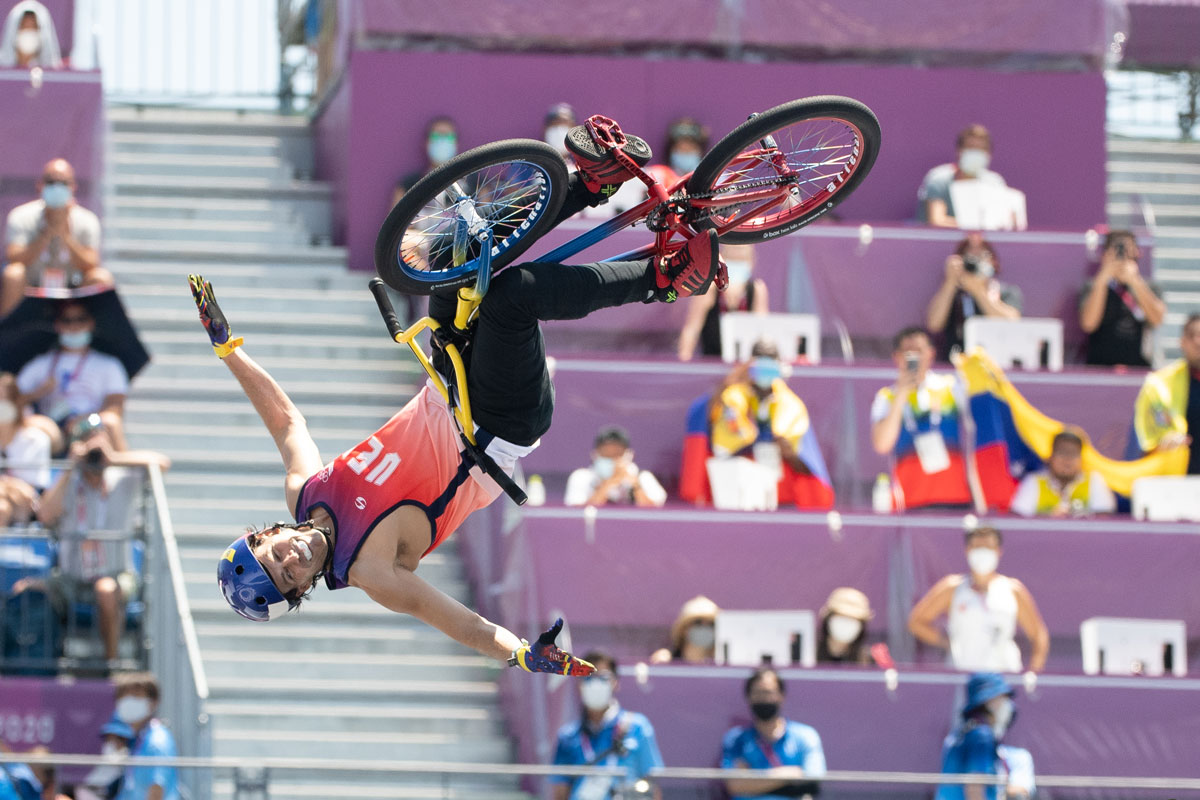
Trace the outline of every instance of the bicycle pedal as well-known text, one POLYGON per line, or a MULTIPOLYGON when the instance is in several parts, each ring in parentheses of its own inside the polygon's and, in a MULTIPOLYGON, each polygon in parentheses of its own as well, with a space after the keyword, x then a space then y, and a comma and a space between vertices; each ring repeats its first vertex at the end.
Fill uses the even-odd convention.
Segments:
POLYGON ((599 147, 606 149, 614 149, 625 146, 627 140, 625 135, 616 121, 603 115, 595 114, 585 120, 584 125, 592 139, 599 147))

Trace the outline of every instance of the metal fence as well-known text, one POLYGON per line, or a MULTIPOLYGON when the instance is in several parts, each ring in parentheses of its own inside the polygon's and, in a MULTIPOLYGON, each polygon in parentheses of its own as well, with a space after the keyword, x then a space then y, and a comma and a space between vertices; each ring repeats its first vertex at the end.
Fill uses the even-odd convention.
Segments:
POLYGON ((295 110, 305 105, 311 92, 313 57, 303 38, 307 0, 108 0, 95 6, 94 21, 98 59, 104 75, 106 94, 111 101, 145 104, 177 104, 225 107, 295 110))
POLYGON ((1200 94, 1200 72, 1158 72, 1127 70, 1111 70, 1106 73, 1107 92, 1107 126, 1109 134, 1139 138, 1190 140, 1198 133, 1198 98, 1200 94))

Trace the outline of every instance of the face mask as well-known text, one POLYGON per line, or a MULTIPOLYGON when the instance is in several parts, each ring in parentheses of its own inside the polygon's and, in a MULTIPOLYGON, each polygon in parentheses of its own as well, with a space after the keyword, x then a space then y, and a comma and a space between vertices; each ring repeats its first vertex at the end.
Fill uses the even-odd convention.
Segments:
POLYGON ((15 404, 8 401, 0 401, 0 424, 9 424, 15 422, 18 417, 18 410, 15 404))
POLYGON ((84 348, 90 345, 92 338, 92 332, 85 329, 83 330, 67 332, 59 334, 59 342, 62 347, 68 349, 77 349, 84 348))
POLYGON ((457 140, 455 134, 434 134, 429 137, 427 144, 427 155, 431 163, 440 164, 449 160, 457 154, 457 140))
POLYGON ((109 740, 102 744, 101 754, 108 757, 120 757, 128 754, 128 748, 114 741, 109 740))
POLYGON ((1015 711, 1014 703, 1010 697, 1005 696, 991 699, 986 705, 992 716, 993 720, 992 727, 996 740, 1002 739, 1011 724, 1015 711))
POLYGON ((558 151, 565 153, 565 140, 569 130, 569 126, 565 125, 553 125, 546 128, 544 134, 544 142, 558 151))
POLYGON ((141 723, 149 717, 151 712, 151 704, 149 699, 141 696, 126 695, 117 701, 114 713, 119 720, 130 725, 135 725, 141 723))
POLYGON ((758 388, 765 390, 770 389, 775 379, 781 378, 781 365, 777 360, 769 357, 757 357, 750 365, 748 373, 751 380, 758 388))
POLYGON ((676 174, 681 176, 694 171, 700 163, 701 157, 700 153, 686 152, 672 152, 669 157, 669 163, 672 169, 676 174))
POLYGON ((30 56, 38 52, 41 47, 41 37, 39 31, 31 29, 26 29, 18 32, 15 38, 15 48, 21 55, 30 56))
POLYGON ((976 547, 967 551, 967 562, 972 573, 981 577, 989 575, 996 571, 999 561, 999 554, 996 550, 986 547, 976 547))
POLYGON ((767 721, 773 719, 779 715, 780 703, 774 702, 758 702, 750 704, 750 709, 755 718, 762 721, 767 721))
POLYGON ((829 618, 827 625, 829 637, 839 642, 846 643, 851 643, 859 636, 863 628, 863 624, 860 620, 836 614, 832 614, 829 618))
POLYGON ((990 154, 985 150, 974 148, 969 148, 961 151, 959 155, 959 168, 964 174, 974 177, 986 170, 990 162, 990 154))
POLYGON ((741 260, 726 260, 726 264, 728 279, 731 284, 748 284, 751 278, 752 268, 749 261, 741 260))
POLYGON ((695 647, 703 649, 709 649, 713 647, 715 643, 715 630, 713 626, 705 625, 692 625, 688 630, 686 635, 688 643, 695 647))
POLYGON ((593 677, 584 680, 580 689, 581 698, 585 707, 593 711, 599 711, 607 708, 611 703, 613 691, 612 683, 607 678, 599 677, 593 677))
POLYGON ((593 459, 593 469, 602 480, 606 480, 614 475, 615 467, 615 460, 611 458, 598 456, 593 459))
POLYGON ((42 198, 47 207, 55 209, 66 207, 70 201, 71 197, 71 190, 68 185, 59 183, 51 183, 44 186, 42 192, 42 198))

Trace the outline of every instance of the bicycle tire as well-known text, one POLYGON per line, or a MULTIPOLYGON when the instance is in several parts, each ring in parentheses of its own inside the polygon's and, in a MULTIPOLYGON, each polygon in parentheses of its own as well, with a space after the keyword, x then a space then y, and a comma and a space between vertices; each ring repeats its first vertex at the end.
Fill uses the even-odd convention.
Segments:
MULTIPOLYGON (((727 171, 726 167, 742 152, 762 148, 760 142, 769 135, 774 137, 790 166, 798 170, 795 185, 798 191, 814 190, 798 202, 792 198, 788 207, 749 217, 720 235, 721 242, 751 243, 779 237, 797 230, 830 210, 852 193, 870 171, 878 155, 881 135, 878 120, 867 106, 850 98, 829 95, 796 100, 774 107, 751 118, 721 139, 700 162, 687 184, 688 195, 720 194, 722 190, 733 191, 739 184, 778 177, 778 170, 763 160, 743 170, 727 171), (832 159, 810 164, 797 158, 815 150, 809 137, 823 136, 815 142, 823 149, 831 148, 832 159)), ((692 224, 698 229, 721 227, 736 219, 738 206, 734 205, 697 218, 692 224)))
POLYGON ((455 231, 464 229, 463 217, 452 197, 471 200, 473 210, 491 226, 494 237, 490 270, 494 273, 513 261, 552 226, 565 196, 568 178, 565 162, 555 149, 537 140, 514 139, 491 143, 463 152, 431 171, 406 192, 384 221, 375 242, 375 264, 377 275, 395 291, 420 295, 460 288, 474 282, 479 268, 480 244, 475 240, 459 238, 466 258, 454 264, 455 231))

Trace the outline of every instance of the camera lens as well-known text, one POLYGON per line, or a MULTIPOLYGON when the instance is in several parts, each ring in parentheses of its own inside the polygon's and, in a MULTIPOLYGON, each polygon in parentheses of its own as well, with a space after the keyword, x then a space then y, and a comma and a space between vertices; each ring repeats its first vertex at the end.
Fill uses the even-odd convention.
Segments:
POLYGON ((99 465, 103 462, 104 456, 103 451, 99 448, 94 448, 87 451, 85 458, 86 464, 94 466, 99 465))

